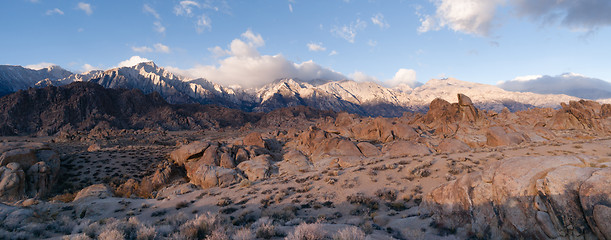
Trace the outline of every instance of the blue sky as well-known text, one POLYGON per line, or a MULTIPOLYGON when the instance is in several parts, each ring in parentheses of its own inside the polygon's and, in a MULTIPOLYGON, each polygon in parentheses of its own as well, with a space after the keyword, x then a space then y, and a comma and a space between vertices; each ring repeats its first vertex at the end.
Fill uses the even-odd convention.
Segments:
POLYGON ((382 82, 389 86, 405 83, 413 86, 415 81, 424 82, 430 79, 446 76, 468 81, 491 84, 529 75, 558 75, 569 72, 611 81, 611 2, 607 0, 558 1, 554 0, 421 0, 406 1, 358 0, 291 1, 153 0, 131 1, 97 0, 11 0, 3 2, 0 11, 0 64, 43 66, 49 64, 56 64, 73 71, 108 68, 125 65, 147 59, 180 74, 204 78, 227 85, 257 86, 284 77, 369 80, 382 82))

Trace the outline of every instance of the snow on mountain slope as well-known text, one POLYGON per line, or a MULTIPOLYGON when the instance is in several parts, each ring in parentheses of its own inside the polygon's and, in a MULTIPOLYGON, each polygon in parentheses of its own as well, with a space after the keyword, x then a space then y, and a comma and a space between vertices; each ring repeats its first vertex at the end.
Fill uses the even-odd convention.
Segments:
POLYGON ((567 102, 573 100, 579 100, 579 98, 566 95, 554 94, 541 94, 514 92, 506 91, 496 86, 462 81, 452 78, 445 79, 433 79, 421 86, 414 89, 410 95, 414 100, 411 104, 426 105, 436 98, 441 98, 450 102, 457 102, 456 97, 458 93, 462 93, 470 97, 476 106, 486 109, 499 111, 506 107, 513 111, 523 109, 529 107, 548 107, 557 108, 561 102, 567 102))
POLYGON ((23 66, 0 65, 0 96, 20 90, 26 89, 30 87, 34 87, 38 82, 46 80, 49 81, 53 81, 70 76, 72 73, 58 66, 51 66, 37 70, 21 67, 23 66))
POLYGON ((4 89, 8 93, 34 86, 62 85, 77 81, 89 81, 97 83, 107 88, 119 88, 138 89, 146 93, 159 92, 169 103, 192 103, 215 104, 250 111, 268 111, 283 107, 303 105, 325 110, 344 111, 365 115, 380 116, 400 116, 404 110, 426 110, 429 103, 436 98, 441 98, 451 102, 456 102, 457 94, 462 93, 470 97, 479 108, 500 111, 506 107, 513 111, 536 107, 559 107, 560 103, 579 99, 565 95, 557 95, 513 92, 507 91, 495 86, 461 81, 453 78, 441 79, 433 79, 414 89, 408 87, 388 88, 372 82, 357 82, 350 80, 305 82, 295 79, 281 79, 257 89, 246 89, 225 87, 202 78, 188 79, 170 72, 149 61, 129 67, 123 67, 100 71, 92 71, 81 74, 72 74, 58 67, 36 70, 15 66, 0 66, 0 95, 4 89), (12 84, 7 86, 7 82, 12 84))

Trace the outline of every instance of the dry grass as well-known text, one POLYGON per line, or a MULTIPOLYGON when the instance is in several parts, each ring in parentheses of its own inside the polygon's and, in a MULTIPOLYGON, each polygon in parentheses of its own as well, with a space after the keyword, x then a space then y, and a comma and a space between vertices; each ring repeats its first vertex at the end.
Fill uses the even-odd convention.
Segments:
POLYGON ((320 240, 325 239, 326 235, 326 231, 323 230, 321 224, 317 223, 310 224, 306 223, 302 223, 295 228, 295 230, 286 237, 285 240, 320 240))

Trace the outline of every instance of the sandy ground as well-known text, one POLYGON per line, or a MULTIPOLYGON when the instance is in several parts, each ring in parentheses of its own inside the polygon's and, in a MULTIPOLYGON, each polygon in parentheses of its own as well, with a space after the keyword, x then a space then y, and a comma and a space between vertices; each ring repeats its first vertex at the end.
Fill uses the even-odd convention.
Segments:
MULTIPOLYGON (((467 238, 441 232, 431 226, 431 219, 419 213, 419 205, 423 196, 436 187, 467 173, 481 170, 493 163, 508 158, 522 156, 540 156, 573 155, 589 158, 611 159, 611 139, 577 135, 569 133, 558 133, 558 140, 539 143, 527 143, 516 146, 493 148, 480 148, 470 152, 397 158, 374 157, 364 160, 362 165, 348 168, 323 168, 298 175, 277 175, 265 180, 235 184, 227 188, 202 189, 190 183, 185 179, 159 191, 155 199, 109 197, 102 199, 87 199, 82 201, 65 203, 49 198, 27 208, 57 219, 63 216, 78 222, 95 222, 103 219, 135 217, 145 224, 161 226, 207 213, 217 214, 227 224, 229 232, 241 227, 247 227, 261 218, 273 219, 279 234, 271 239, 281 239, 301 223, 320 223, 329 236, 346 226, 357 226, 366 233, 369 239, 442 239, 467 238)), ((151 143, 150 139, 122 138, 101 142, 99 151, 87 151, 88 146, 93 142, 49 143, 61 154, 62 172, 55 194, 73 193, 86 186, 101 183, 118 185, 130 178, 139 180, 153 172, 158 164, 168 160, 169 153, 177 148, 177 144, 199 139, 225 139, 245 134, 238 131, 208 133, 200 132, 168 132, 151 143)), ((1 141, 44 141, 49 142, 49 138, 23 138, 2 138, 1 141)), ((60 238, 64 233, 48 232, 37 237, 60 238)), ((78 230, 73 230, 69 233, 78 234, 78 230)))

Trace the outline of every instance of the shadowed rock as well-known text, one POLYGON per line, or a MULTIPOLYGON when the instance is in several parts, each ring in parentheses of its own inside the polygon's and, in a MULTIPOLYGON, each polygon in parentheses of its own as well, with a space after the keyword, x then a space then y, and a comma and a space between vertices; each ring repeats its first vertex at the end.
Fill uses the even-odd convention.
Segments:
POLYGON ((440 227, 451 229, 462 227, 475 233, 479 237, 496 239, 505 238, 530 238, 543 239, 560 237, 565 238, 591 238, 595 236, 601 239, 610 238, 608 224, 611 193, 608 186, 611 181, 611 169, 589 167, 579 158, 571 156, 555 156, 553 157, 521 157, 509 159, 493 164, 486 170, 465 175, 456 180, 438 187, 426 196, 421 211, 426 214, 432 214, 435 221, 440 227))

